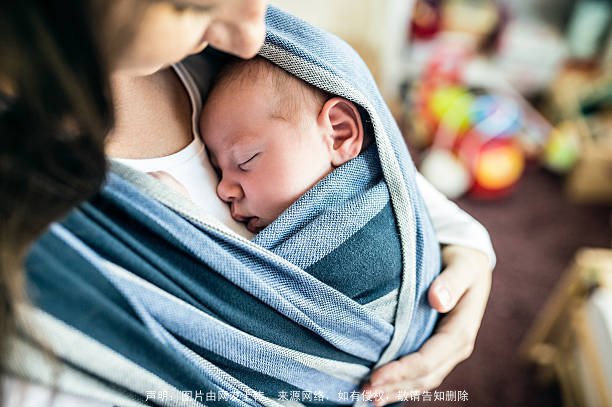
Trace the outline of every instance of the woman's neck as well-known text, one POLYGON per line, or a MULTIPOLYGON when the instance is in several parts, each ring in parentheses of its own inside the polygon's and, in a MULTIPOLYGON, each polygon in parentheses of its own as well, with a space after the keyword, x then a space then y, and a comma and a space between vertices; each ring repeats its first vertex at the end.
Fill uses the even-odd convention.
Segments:
POLYGON ((170 155, 187 146, 193 139, 191 124, 191 105, 187 92, 176 74, 170 67, 148 76, 140 77, 133 77, 117 74, 112 77, 111 84, 114 105, 115 125, 106 142, 106 154, 112 157, 140 159, 145 158, 152 158, 170 155))

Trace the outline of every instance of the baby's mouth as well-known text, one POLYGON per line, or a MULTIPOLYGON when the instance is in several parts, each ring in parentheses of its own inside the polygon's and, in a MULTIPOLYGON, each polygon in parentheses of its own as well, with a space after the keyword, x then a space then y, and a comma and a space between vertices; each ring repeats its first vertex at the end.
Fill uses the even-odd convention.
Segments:
POLYGON ((235 208, 233 205, 231 208, 231 214, 233 219, 239 222, 244 223, 248 231, 255 234, 262 230, 264 228, 259 225, 260 219, 256 216, 246 216, 239 214, 235 212, 235 208))
POLYGON ((258 225, 259 223, 259 218, 257 217, 251 217, 246 220, 246 227, 248 231, 255 234, 261 231, 263 228, 258 225))

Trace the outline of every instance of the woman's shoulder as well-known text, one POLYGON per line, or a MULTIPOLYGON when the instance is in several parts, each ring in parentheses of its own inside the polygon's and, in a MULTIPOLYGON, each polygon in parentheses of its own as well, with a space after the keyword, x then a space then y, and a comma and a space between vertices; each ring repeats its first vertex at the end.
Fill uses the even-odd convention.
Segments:
POLYGON ((55 391, 45 386, 26 381, 10 376, 1 375, 0 379, 3 397, 0 403, 3 407, 80 407, 85 405, 92 407, 111 407, 111 405, 93 400, 55 391))

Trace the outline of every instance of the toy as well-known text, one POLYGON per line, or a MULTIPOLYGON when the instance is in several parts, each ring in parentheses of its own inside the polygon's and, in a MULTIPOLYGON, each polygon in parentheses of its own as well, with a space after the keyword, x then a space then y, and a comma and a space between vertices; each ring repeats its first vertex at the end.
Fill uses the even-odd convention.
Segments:
POLYGON ((511 138, 490 138, 484 137, 478 132, 473 130, 462 139, 457 149, 457 154, 467 166, 472 176, 473 183, 469 191, 470 195, 480 198, 497 198, 506 195, 519 180, 523 172, 525 164, 525 159, 523 151, 517 141, 511 138))
POLYGON ((418 39, 429 39, 435 36, 440 29, 441 23, 441 18, 440 5, 438 0, 417 0, 415 4, 410 28, 413 36, 418 39))
POLYGON ((520 130, 523 120, 523 116, 519 104, 509 97, 504 97, 500 95, 481 95, 476 98, 471 107, 471 122, 475 124, 475 128, 481 135, 492 138, 497 137, 512 137, 520 130))
POLYGON ((458 86, 452 86, 448 87, 442 87, 435 90, 431 95, 428 106, 434 118, 440 126, 444 126, 447 129, 456 133, 461 133, 468 129, 471 123, 470 116, 471 108, 474 98, 466 89, 458 86))
POLYGON ((482 198, 493 198, 505 196, 519 180, 525 167, 525 154, 518 140, 524 121, 523 109, 517 101, 510 97, 494 94, 474 95, 465 88, 457 85, 429 86, 421 101, 420 110, 432 134, 431 149, 424 159, 420 169, 423 174, 432 184, 449 198, 456 198, 467 192, 473 197, 482 198))
POLYGON ((462 196, 472 186, 472 178, 463 162, 460 161, 458 157, 449 150, 440 148, 433 148, 428 152, 420 166, 420 172, 432 185, 447 197, 453 199, 462 196))
POLYGON ((421 138, 425 140, 426 146, 435 143, 446 148, 451 148, 454 140, 457 136, 470 128, 470 109, 473 99, 472 95, 464 88, 457 86, 433 86, 423 83, 418 97, 420 102, 417 106, 419 116, 415 123, 419 124, 427 136, 421 138))
POLYGON ((573 123, 566 121, 554 128, 549 137, 543 151, 542 160, 547 168, 559 173, 567 173, 575 166, 580 154, 580 146, 578 132, 573 123))

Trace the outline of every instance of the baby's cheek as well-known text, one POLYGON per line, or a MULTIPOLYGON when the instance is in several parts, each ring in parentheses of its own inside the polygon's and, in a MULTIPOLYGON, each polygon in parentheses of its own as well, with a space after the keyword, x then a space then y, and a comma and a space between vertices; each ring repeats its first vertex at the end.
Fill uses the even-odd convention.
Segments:
POLYGON ((276 218, 295 201, 295 195, 292 189, 292 186, 282 181, 284 181, 281 176, 276 179, 273 178, 263 182, 258 198, 260 209, 262 209, 262 215, 271 220, 276 218))

